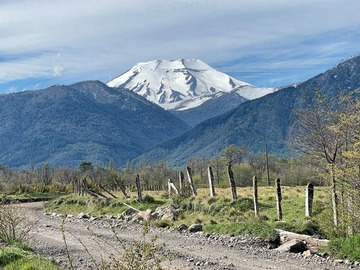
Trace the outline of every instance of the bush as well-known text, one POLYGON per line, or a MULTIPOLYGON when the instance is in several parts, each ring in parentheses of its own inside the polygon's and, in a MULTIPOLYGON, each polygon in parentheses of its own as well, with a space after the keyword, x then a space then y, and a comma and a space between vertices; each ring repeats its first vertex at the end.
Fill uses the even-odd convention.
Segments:
POLYGON ((360 261, 360 234, 351 237, 345 238, 337 238, 330 240, 328 245, 327 250, 331 255, 332 256, 339 259, 347 259, 354 262, 355 261, 360 261))
POLYGON ((35 224, 31 224, 24 218, 24 214, 22 210, 16 205, 11 204, 7 205, 0 203, 0 241, 5 243, 10 244, 17 242, 23 242, 26 237, 35 224))

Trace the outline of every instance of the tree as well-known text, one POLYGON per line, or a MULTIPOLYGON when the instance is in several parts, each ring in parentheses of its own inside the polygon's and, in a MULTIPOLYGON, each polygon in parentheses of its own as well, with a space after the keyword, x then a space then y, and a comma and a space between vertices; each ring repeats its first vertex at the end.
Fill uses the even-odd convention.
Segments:
POLYGON ((222 150, 221 155, 226 161, 227 165, 231 166, 236 163, 240 163, 244 158, 248 151, 243 147, 232 144, 226 147, 222 150))
POLYGON ((339 223, 338 183, 338 177, 337 173, 338 167, 343 165, 343 158, 342 154, 348 146, 353 132, 354 126, 348 124, 343 120, 354 115, 353 104, 353 97, 354 93, 344 96, 340 95, 333 99, 329 99, 323 94, 315 90, 315 97, 308 100, 308 107, 297 111, 297 115, 296 128, 294 134, 293 146, 298 150, 310 157, 320 165, 325 163, 325 168, 330 177, 332 198, 333 220, 333 224, 336 228, 339 223))
POLYGON ((89 172, 93 171, 94 168, 92 163, 88 161, 83 161, 79 166, 79 168, 81 172, 82 173, 89 172))

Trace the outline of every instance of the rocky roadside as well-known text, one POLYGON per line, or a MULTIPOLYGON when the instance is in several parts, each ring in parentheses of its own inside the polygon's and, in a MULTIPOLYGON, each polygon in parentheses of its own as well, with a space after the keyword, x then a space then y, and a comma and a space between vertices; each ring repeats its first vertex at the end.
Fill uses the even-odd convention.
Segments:
POLYGON ((101 263, 109 260, 109 254, 121 258, 129 245, 134 245, 134 240, 144 237, 150 242, 153 237, 157 237, 153 244, 158 246, 162 257, 162 264, 165 269, 276 269, 284 270, 289 269, 320 269, 324 270, 337 269, 360 269, 359 263, 353 263, 341 260, 332 260, 325 254, 316 254, 304 251, 294 253, 289 250, 275 249, 273 244, 258 238, 203 233, 200 229, 192 232, 187 228, 160 228, 152 227, 144 234, 144 227, 137 221, 128 221, 112 217, 95 218, 84 214, 76 217, 70 216, 65 218, 64 229, 60 228, 63 218, 55 213, 44 215, 38 202, 31 207, 26 208, 33 217, 39 217, 39 223, 33 235, 32 240, 36 251, 43 256, 51 258, 58 262, 63 269, 101 269, 101 263), (70 265, 66 249, 71 255, 72 262, 70 265), (64 247, 64 234, 66 238, 67 248, 64 247))

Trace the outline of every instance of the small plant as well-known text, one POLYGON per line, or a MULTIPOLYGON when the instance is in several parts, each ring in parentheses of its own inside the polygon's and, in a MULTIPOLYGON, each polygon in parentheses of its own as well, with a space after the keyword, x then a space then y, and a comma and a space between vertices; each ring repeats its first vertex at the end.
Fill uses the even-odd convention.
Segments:
POLYGON ((156 236, 151 238, 147 241, 147 228, 145 227, 142 234, 141 238, 133 241, 130 245, 125 248, 125 252, 121 259, 117 259, 113 258, 113 261, 107 265, 111 267, 105 269, 118 270, 131 270, 154 269, 159 270, 163 269, 160 264, 166 259, 164 255, 162 255, 162 247, 155 244, 156 236))
POLYGON ((35 224, 30 223, 24 218, 24 214, 18 206, 13 204, 6 205, 0 202, 0 241, 5 243, 10 244, 17 242, 23 242, 31 230, 35 225, 35 224))
MULTIPOLYGON (((144 225, 141 235, 137 238, 129 241, 119 237, 116 231, 116 227, 110 222, 108 224, 111 231, 120 249, 116 247, 113 251, 108 250, 104 257, 102 254, 100 262, 91 252, 79 236, 77 236, 70 231, 65 230, 65 219, 63 219, 61 226, 61 230, 68 261, 70 269, 75 269, 72 253, 68 246, 66 234, 69 234, 79 242, 91 259, 94 265, 95 269, 110 270, 142 270, 153 269, 160 270, 164 269, 161 264, 164 262, 170 262, 171 265, 172 254, 166 254, 166 251, 164 250, 165 244, 160 244, 156 243, 158 237, 154 236, 149 236, 148 224, 144 225)), ((114 245, 109 243, 104 239, 103 239, 88 227, 87 228, 98 245, 99 248, 112 246, 114 245)), ((160 223, 167 226, 173 225, 165 221, 160 223)))
POLYGON ((329 244, 328 245, 327 250, 332 256, 333 257, 341 259, 347 259, 351 261, 360 261, 360 234, 351 237, 345 238, 337 238, 330 240, 329 244))

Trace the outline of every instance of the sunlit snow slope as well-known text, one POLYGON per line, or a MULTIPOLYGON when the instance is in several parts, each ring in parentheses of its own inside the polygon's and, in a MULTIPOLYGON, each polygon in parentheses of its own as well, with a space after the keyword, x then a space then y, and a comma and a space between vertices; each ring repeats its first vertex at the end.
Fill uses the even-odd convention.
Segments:
POLYGON ((245 82, 240 81, 214 69, 200 60, 196 59, 190 59, 188 60, 180 59, 178 60, 157 60, 139 63, 129 70, 116 78, 107 83, 108 86, 125 88, 133 91, 167 110, 185 110, 199 106, 209 99, 218 97, 225 93, 234 92, 246 99, 255 99, 277 90, 273 88, 257 88, 245 82))

